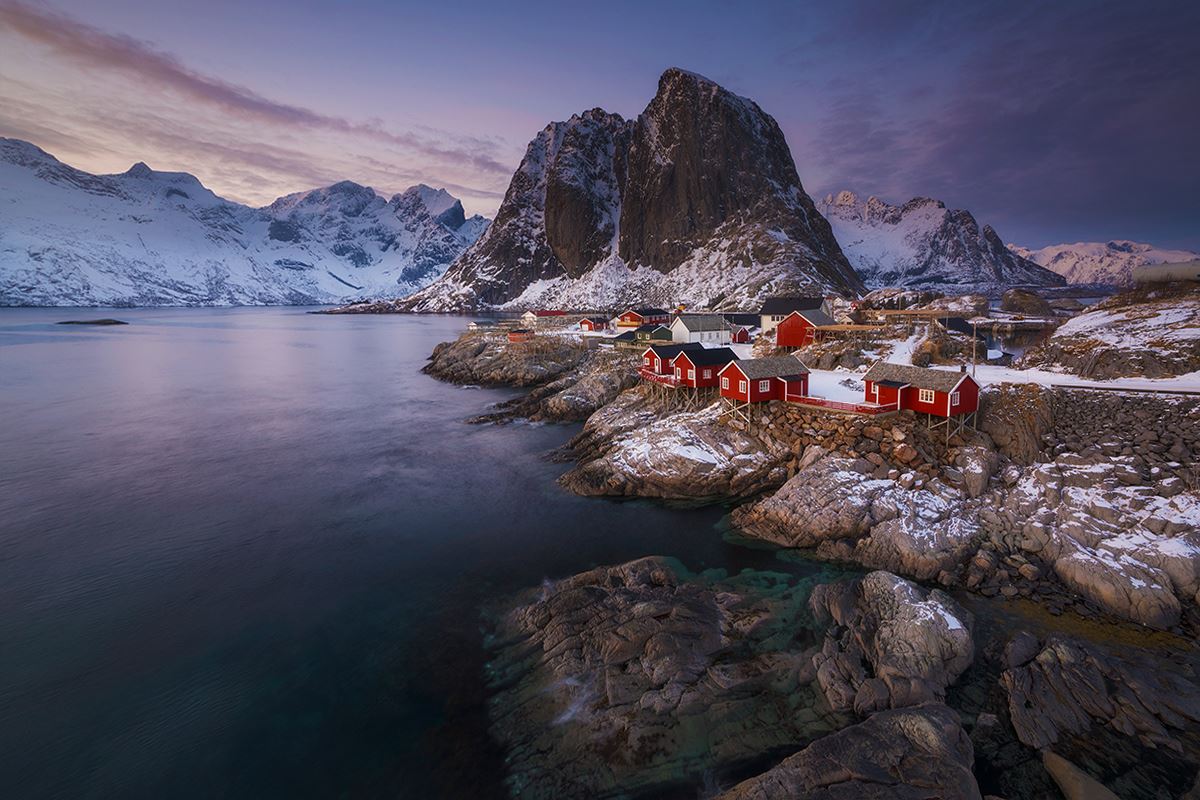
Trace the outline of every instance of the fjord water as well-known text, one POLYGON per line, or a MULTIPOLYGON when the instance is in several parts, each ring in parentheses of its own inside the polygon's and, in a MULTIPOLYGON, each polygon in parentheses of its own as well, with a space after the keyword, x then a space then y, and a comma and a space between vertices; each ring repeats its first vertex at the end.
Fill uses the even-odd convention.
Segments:
POLYGON ((542 457, 573 434, 574 426, 475 426, 462 421, 513 392, 449 386, 418 372, 435 343, 455 337, 468 321, 463 317, 315 316, 298 309, 2 309, 0 313, 0 782, 5 797, 502 797, 502 757, 486 734, 482 607, 513 591, 593 566, 651 554, 677 555, 690 567, 782 567, 769 555, 724 544, 714 528, 721 510, 675 510, 648 503, 622 503, 570 497, 553 482, 566 467, 542 457), (118 316, 127 327, 58 326, 55 321, 118 316))

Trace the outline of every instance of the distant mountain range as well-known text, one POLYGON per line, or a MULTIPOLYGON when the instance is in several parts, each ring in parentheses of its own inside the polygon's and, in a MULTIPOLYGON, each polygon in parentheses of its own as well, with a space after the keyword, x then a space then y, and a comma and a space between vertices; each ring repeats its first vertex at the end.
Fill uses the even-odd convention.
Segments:
POLYGON ((1102 243, 1082 243, 1054 245, 1034 250, 1013 245, 1009 246, 1012 251, 1061 275, 1070 283, 1128 285, 1133 282, 1132 273, 1135 267, 1144 265, 1190 261, 1200 258, 1200 253, 1186 250, 1173 250, 1158 248, 1152 245, 1125 240, 1115 240, 1102 243))
POLYGON ((406 309, 432 311, 540 306, 603 308, 635 302, 729 309, 755 307, 767 294, 859 293, 863 288, 825 221, 802 186, 783 134, 774 119, 753 103, 694 73, 669 68, 660 78, 656 95, 635 121, 597 109, 548 125, 529 145, 491 227, 439 280, 398 305, 406 309))
POLYGON ((430 283, 485 230, 488 221, 480 217, 466 218, 461 203, 443 190, 420 185, 387 199, 368 188, 348 181, 284 197, 261 209, 219 198, 190 174, 154 171, 141 162, 122 174, 95 175, 72 168, 33 145, 20 140, 0 139, 0 305, 213 305, 337 303, 369 297, 402 297, 430 283))
POLYGON ((539 307, 598 309, 633 303, 733 309, 754 308, 770 294, 852 294, 887 286, 994 294, 1013 286, 1047 287, 1073 283, 1128 283, 1133 265, 1195 259, 1198 254, 1124 241, 1062 245, 1032 250, 1005 244, 993 228, 932 198, 916 198, 898 206, 844 191, 815 203, 804 190, 781 129, 759 106, 698 75, 673 67, 662 74, 655 97, 633 121, 597 108, 548 125, 530 142, 493 222, 465 215, 461 203, 444 190, 418 185, 388 199, 351 181, 286 196, 258 209, 219 198, 190 174, 157 172, 140 163, 120 175, 94 175, 69 167, 30 143, 0 138, 0 305, 207 305, 340 303, 370 299, 391 299, 396 310, 453 311, 539 307))
POLYGON ((981 227, 969 211, 948 209, 941 201, 917 197, 897 207, 873 196, 864 200, 849 190, 827 196, 818 208, 826 216, 843 251, 868 288, 903 287, 963 293, 970 292, 994 293, 1016 286, 1052 286, 1065 284, 1063 277, 1011 251, 989 225, 981 227))

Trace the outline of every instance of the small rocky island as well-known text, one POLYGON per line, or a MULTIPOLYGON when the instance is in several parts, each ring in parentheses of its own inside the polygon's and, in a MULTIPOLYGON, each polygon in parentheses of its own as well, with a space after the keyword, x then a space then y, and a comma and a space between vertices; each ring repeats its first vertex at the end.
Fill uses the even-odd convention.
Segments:
MULTIPOLYGON (((493 618, 493 734, 509 752, 509 784, 515 797, 668 796, 696 791, 727 798, 1200 798, 1200 525, 1200 397, 1184 393, 1124 392, 1034 380, 1008 367, 981 393, 976 426, 941 432, 911 410, 874 417, 776 401, 759 403, 744 417, 725 415, 720 402, 682 404, 638 376, 641 352, 551 328, 516 344, 495 330, 470 331, 433 351, 426 373, 461 384, 518 386, 529 391, 471 422, 502 422, 516 418, 584 424, 559 457, 575 461, 559 481, 575 494, 728 504, 733 533, 825 567, 814 577, 781 572, 691 573, 672 559, 650 557, 548 582, 514 599, 493 618)), ((1066 361, 1073 335, 1097 336, 1088 314, 1178 321, 1182 310, 1136 309, 1126 296, 1078 316, 1022 359, 1034 375, 1050 366, 1110 374, 1140 362, 1155 376, 1179 374, 1192 366, 1189 336, 1170 327, 1167 357, 1147 366, 1157 348, 1143 336, 1109 341, 1102 362, 1066 361)), ((796 354, 853 382, 874 354, 942 364, 959 362, 970 346, 931 325, 917 342, 909 331, 868 341, 812 344, 796 354)), ((754 347, 757 356, 777 353, 766 335, 754 347)))
POLYGON ((89 320, 69 320, 57 322, 60 325, 75 325, 98 326, 115 326, 126 325, 130 324, 124 321, 112 318, 100 318, 89 320))

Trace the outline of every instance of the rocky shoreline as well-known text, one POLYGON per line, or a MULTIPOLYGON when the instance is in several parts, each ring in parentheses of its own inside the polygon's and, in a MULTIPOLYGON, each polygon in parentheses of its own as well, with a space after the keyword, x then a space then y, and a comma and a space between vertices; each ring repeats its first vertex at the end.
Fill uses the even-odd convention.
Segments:
POLYGON ((1200 450, 1200 400, 1003 384, 984 393, 978 429, 947 437, 907 412, 879 420, 773 403, 756 408, 748 422, 719 420, 716 407, 683 409, 633 379, 635 356, 583 346, 568 337, 540 336, 537 347, 510 347, 497 338, 470 334, 438 347, 425 371, 448 382, 527 387, 530 393, 472 421, 495 422, 516 418, 585 423, 566 451, 577 463, 559 481, 575 494, 735 504, 729 519, 738 534, 826 562, 877 570, 860 579, 814 585, 773 575, 687 575, 678 564, 652 559, 596 570, 546 586, 497 623, 495 734, 510 752, 513 793, 536 797, 656 794, 697 779, 728 798, 821 797, 1104 797, 1077 788, 1097 779, 1131 797, 1183 797, 1192 787, 1200 761, 1200 682, 1194 639, 1200 627, 1200 513, 1195 456, 1200 450), (946 591, 1001 609, 1024 601, 1060 623, 1035 633, 1017 628, 974 635, 972 618, 946 591), (1074 620, 1094 626, 1090 637, 1073 636, 1074 620), (1169 646, 1153 640, 1149 628, 1170 632, 1169 646))

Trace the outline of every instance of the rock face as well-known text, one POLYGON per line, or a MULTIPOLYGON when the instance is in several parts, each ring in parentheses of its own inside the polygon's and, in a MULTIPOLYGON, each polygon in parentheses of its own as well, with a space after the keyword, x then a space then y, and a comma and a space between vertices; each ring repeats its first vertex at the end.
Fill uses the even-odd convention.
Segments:
POLYGON ((637 120, 629 121, 597 109, 548 126, 531 142, 489 230, 438 282, 404 302, 404 308, 420 311, 464 310, 492 306, 525 307, 606 308, 628 303, 686 303, 697 307, 736 308, 755 306, 765 294, 857 293, 863 288, 825 221, 804 191, 779 125, 756 105, 693 73, 671 68, 662 75, 656 95, 637 120))
POLYGON ((895 479, 870 477, 870 461, 825 455, 799 471, 772 496, 734 510, 731 522, 747 535, 786 547, 816 548, 818 555, 846 560, 923 579, 932 579, 944 572, 956 572, 972 556, 982 536, 970 513, 960 506, 961 493, 936 481, 921 490, 906 488, 895 479))
POLYGON ((1200 253, 1184 250, 1171 250, 1156 247, 1150 244, 1123 240, 1115 240, 1107 242, 1096 242, 1053 245, 1034 250, 1008 245, 1014 253, 1062 275, 1072 284, 1093 284, 1132 285, 1134 268, 1142 265, 1184 262, 1200 258, 1200 253))
POLYGON ((436 346, 423 372, 452 383, 528 387, 546 383, 579 366, 590 353, 586 347, 575 341, 555 336, 537 337, 527 343, 509 343, 504 335, 491 333, 466 333, 453 342, 445 342, 436 346))
POLYGON ((722 499, 748 496, 779 485, 786 479, 786 464, 792 453, 777 443, 770 445, 746 433, 715 423, 720 407, 714 405, 700 411, 674 414, 630 430, 625 417, 640 391, 631 389, 629 402, 618 405, 619 412, 591 418, 581 440, 605 441, 602 451, 592 450, 581 465, 561 477, 560 484, 580 495, 643 496, 677 499, 722 499), (617 430, 607 426, 615 421, 617 430))
POLYGON ((493 733, 508 751, 509 784, 514 796, 541 798, 612 796, 646 792, 785 747, 798 747, 847 721, 818 711, 810 683, 813 633, 805 627, 808 587, 768 573, 744 573, 733 579, 714 572, 692 577, 672 559, 647 558, 618 566, 600 568, 546 585, 539 594, 503 617, 496 632, 502 641, 491 671, 500 688, 492 705, 493 733))
POLYGON ((925 590, 890 573, 875 571, 858 580, 816 586, 810 601, 817 621, 836 623, 828 630, 821 652, 814 657, 817 683, 831 708, 865 716, 881 710, 944 701, 946 689, 972 663, 974 652, 971 630, 973 619, 953 599, 939 590, 925 590))
POLYGON ((140 163, 121 175, 94 175, 72 168, 27 142, 0 138, 0 202, 5 208, 0 276, 0 305, 208 305, 333 303, 369 297, 400 297, 431 282, 480 235, 487 222, 481 218, 466 219, 460 202, 442 190, 419 185, 389 199, 350 181, 282 197, 264 208, 251 208, 216 196, 190 174, 158 172, 140 163))
POLYGON ((972 772, 973 754, 970 740, 960 725, 956 714, 944 705, 932 704, 920 707, 882 711, 857 724, 822 738, 763 774, 743 782, 719 796, 720 800, 882 800, 925 800, 933 798, 977 800, 981 794, 972 772))
POLYGON ((915 198, 900 206, 891 205, 875 197, 862 200, 851 191, 826 196, 819 210, 826 215, 848 259, 868 287, 901 287, 923 289, 952 289, 956 292, 979 291, 990 293, 1017 285, 1055 286, 1066 283, 1062 277, 1011 252, 990 225, 981 227, 968 211, 947 209, 942 202, 926 198, 915 198))
POLYGON ((1200 370, 1200 284, 1183 284, 1175 287, 1142 289, 1109 298, 1063 324, 1045 343, 1027 352, 1021 362, 1022 366, 1062 369, 1081 376, 1100 380, 1130 376, 1164 378, 1200 370))
POLYGON ((1001 309, 1005 311, 1038 317, 1053 317, 1054 311, 1047 301, 1035 292, 1023 289, 1014 288, 1004 292, 1001 301, 1001 309))
POLYGON ((1118 655, 1054 634, 1041 645, 1028 633, 1016 636, 1007 649, 1008 668, 1001 675, 1001 684, 1007 694, 1010 718, 1020 740, 1031 748, 1049 748, 1072 736, 1086 735, 1093 726, 1103 726, 1139 740, 1146 747, 1163 747, 1182 754, 1186 744, 1194 757, 1200 721, 1200 683, 1171 670, 1160 669, 1153 659, 1127 649, 1118 655))

